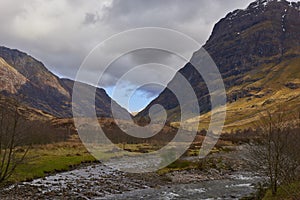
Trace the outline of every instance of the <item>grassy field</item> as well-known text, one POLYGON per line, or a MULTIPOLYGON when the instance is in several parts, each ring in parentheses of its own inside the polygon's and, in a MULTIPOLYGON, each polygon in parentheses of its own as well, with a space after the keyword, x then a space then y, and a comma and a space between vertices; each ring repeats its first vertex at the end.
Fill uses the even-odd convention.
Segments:
MULTIPOLYGON (((23 164, 18 165, 14 173, 7 182, 11 183, 23 181, 28 181, 37 178, 43 177, 49 174, 70 170, 82 164, 89 163, 98 162, 87 150, 78 138, 69 141, 43 145, 36 145, 30 148, 30 149, 23 164)), ((121 148, 125 148, 126 151, 131 152, 150 152, 156 150, 158 147, 154 145, 144 144, 119 144, 118 146, 121 148)), ((126 153, 122 152, 118 153, 111 153, 102 151, 101 155, 97 155, 98 159, 105 160, 109 159, 113 157, 125 155, 126 153)), ((22 149, 20 153, 22 155, 22 149)))
POLYGON ((16 169, 15 173, 10 177, 9 182, 15 182, 22 181, 31 180, 35 178, 42 177, 48 174, 60 171, 64 171, 69 170, 78 165, 89 162, 96 162, 95 158, 91 156, 81 143, 63 142, 59 143, 44 145, 38 145, 33 147, 29 150, 28 154, 24 163, 19 165, 16 169))
MULTIPOLYGON (((11 183, 23 181, 28 181, 37 178, 43 177, 50 174, 70 170, 83 164, 88 163, 98 162, 88 151, 75 134, 72 138, 65 142, 53 143, 54 144, 36 145, 31 147, 23 164, 18 165, 14 173, 7 182, 11 183)), ((143 143, 139 144, 118 144, 117 146, 127 151, 113 151, 110 149, 103 149, 103 146, 97 157, 101 160, 106 160, 114 157, 126 155, 133 155, 138 152, 147 153, 154 151, 160 148, 160 144, 148 144, 143 143)), ((191 162, 182 160, 178 160, 158 172, 163 174, 172 171, 192 169, 199 167, 199 163, 191 162)), ((225 147, 234 145, 230 142, 220 140, 212 151, 213 154, 221 151, 227 152, 225 147)), ((195 156, 199 155, 199 149, 202 143, 195 143, 183 156, 195 156)), ((19 153, 22 154, 22 149, 19 153)))
MULTIPOLYGON (((27 181, 47 175, 52 173, 70 170, 82 164, 89 163, 98 162, 87 150, 84 145, 77 139, 70 141, 43 145, 36 145, 32 147, 29 151, 23 164, 18 165, 16 169, 14 174, 10 177, 9 182, 11 183, 23 181, 27 181)), ((124 153, 104 153, 104 152, 96 157, 102 160, 106 160, 113 157, 125 155, 124 153)), ((143 148, 151 149, 150 145, 132 145, 126 144, 126 150, 133 152, 143 148)), ((119 146, 123 146, 121 143, 119 146)))
POLYGON ((286 186, 282 186, 278 188, 278 191, 276 195, 277 196, 273 196, 271 190, 269 190, 267 191, 265 197, 264 196, 263 200, 293 200, 300 199, 300 182, 296 182, 286 186))

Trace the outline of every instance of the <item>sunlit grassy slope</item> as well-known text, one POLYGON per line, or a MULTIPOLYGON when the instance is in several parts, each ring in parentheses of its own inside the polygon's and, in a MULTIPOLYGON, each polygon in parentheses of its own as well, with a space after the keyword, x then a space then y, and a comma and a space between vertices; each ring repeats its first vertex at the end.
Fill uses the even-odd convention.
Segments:
MULTIPOLYGON (((249 96, 237 99, 235 102, 227 103, 227 115, 224 128, 224 131, 229 131, 237 129, 241 129, 255 126, 255 122, 259 120, 261 112, 268 110, 272 112, 282 107, 291 112, 300 109, 300 56, 280 63, 274 63, 263 65, 245 74, 244 79, 244 83, 240 85, 232 87, 226 91, 228 96, 236 92, 245 90, 249 91, 249 96), (257 90, 248 88, 260 88, 257 90)), ((207 128, 210 120, 210 112, 205 114, 201 115, 199 129, 207 128)), ((190 125, 197 122, 199 118, 198 117, 187 120, 186 123, 190 125)), ((179 126, 179 123, 175 122, 173 126, 179 126)))

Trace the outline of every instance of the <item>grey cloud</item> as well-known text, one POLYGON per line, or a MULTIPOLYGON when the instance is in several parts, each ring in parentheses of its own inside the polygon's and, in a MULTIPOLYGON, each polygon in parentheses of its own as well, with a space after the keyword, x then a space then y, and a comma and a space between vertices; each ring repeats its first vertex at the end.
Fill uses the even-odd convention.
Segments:
MULTIPOLYGON (((95 46, 112 35, 133 28, 149 26, 163 27, 177 30, 190 36, 202 44, 207 40, 215 23, 229 12, 239 8, 244 8, 253 0, 191 0, 187 1, 179 0, 151 0, 147 1, 137 0, 105 0, 101 1, 95 0, 54 0, 50 1, 24 0, 2 0, 0 3, 0 22, 2 26, 0 30, 0 41, 2 41, 2 45, 22 50, 43 61, 50 69, 60 76, 74 78, 79 67, 85 57, 95 46)), ((149 51, 143 52, 134 52, 123 57, 116 61, 104 77, 105 82, 103 86, 111 86, 117 81, 122 74, 137 65, 150 62, 152 59, 167 65, 177 65, 178 70, 185 64, 166 53, 157 53, 149 51)), ((153 73, 153 69, 149 68, 139 74, 135 74, 136 78, 132 80, 131 84, 138 84, 140 80, 154 79, 148 74, 153 73)), ((117 44, 112 47, 110 52, 105 52, 105 56, 113 56, 118 54, 119 48, 122 44, 117 44)), ((172 73, 165 72, 154 76, 158 79, 172 79, 172 73)), ((141 90, 149 93, 149 97, 161 90, 153 88, 146 87, 141 90)), ((89 69, 91 70, 84 72, 89 76, 95 76, 93 69, 89 69)), ((176 45, 184 45, 179 43, 176 45)))
POLYGON ((252 0, 209 0, 211 1, 203 0, 191 0, 187 1, 177 0, 167 0, 163 1, 157 0, 146 1, 134 0, 115 0, 110 7, 106 9, 106 16, 103 20, 118 28, 123 27, 157 26, 160 26, 179 30, 193 37, 200 42, 204 43, 212 29, 214 23, 222 17, 226 15, 226 13, 235 9, 245 7, 252 0))
POLYGON ((94 24, 98 22, 99 18, 100 17, 96 14, 92 13, 86 13, 86 15, 83 23, 86 24, 94 24))
MULTIPOLYGON (((177 70, 184 66, 185 61, 170 53, 165 51, 152 49, 143 49, 141 50, 133 51, 115 60, 107 69, 106 74, 110 74, 112 75, 110 83, 105 81, 103 84, 106 86, 114 85, 116 81, 120 79, 123 75, 134 68, 145 64, 154 63, 159 63, 170 67, 177 70)), ((132 83, 136 83, 144 81, 146 76, 151 76, 151 70, 152 65, 148 65, 147 68, 143 68, 144 74, 136 74, 130 78, 132 83)), ((175 71, 169 70, 170 75, 167 71, 162 71, 165 73, 160 76, 156 74, 157 80, 162 80, 166 77, 173 76, 174 72, 175 71)), ((156 65, 155 70, 161 71, 156 65)))
POLYGON ((163 86, 154 84, 148 84, 150 85, 146 85, 140 88, 139 91, 141 91, 142 94, 143 92, 144 97, 148 99, 155 98, 159 93, 160 91, 161 93, 164 88, 163 86))

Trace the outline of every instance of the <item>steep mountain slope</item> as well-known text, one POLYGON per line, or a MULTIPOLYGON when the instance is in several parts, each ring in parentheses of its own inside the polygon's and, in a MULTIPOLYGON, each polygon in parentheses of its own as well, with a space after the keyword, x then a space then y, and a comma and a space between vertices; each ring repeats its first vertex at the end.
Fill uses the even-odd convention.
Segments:
POLYGON ((25 84, 27 81, 27 79, 21 74, 7 63, 4 59, 0 57, 0 85, 2 86, 0 89, 0 90, 5 91, 9 93, 13 94, 17 93, 17 90, 19 90, 21 86, 25 84))
MULTIPOLYGON (((300 77, 300 3, 275 0, 259 0, 252 3, 244 10, 237 10, 230 13, 216 24, 210 37, 204 46, 205 50, 210 54, 220 71, 226 87, 228 106, 227 119, 226 123, 228 128, 234 128, 238 126, 247 126, 257 119, 257 113, 267 108, 271 109, 283 104, 293 108, 299 107, 300 93, 299 87, 300 77)), ((189 63, 178 72, 188 79, 195 90, 201 110, 205 114, 201 123, 203 127, 207 126, 209 120, 210 98, 205 84, 202 78, 196 71, 190 63, 189 63)), ((147 116, 149 108, 155 104, 161 104, 167 109, 168 115, 168 120, 172 122, 180 121, 180 107, 174 95, 167 89, 166 89, 140 113, 135 117, 147 116)), ((176 76, 169 84, 179 84, 176 76)), ((195 122, 199 117, 188 120, 189 124, 195 122)), ((197 59, 198 52, 195 52, 191 59, 197 59)))
MULTIPOLYGON (((60 79, 48 70, 41 62, 26 54, 17 50, 13 50, 5 47, 0 47, 0 91, 3 95, 17 97, 28 106, 45 112, 57 117, 65 118, 68 117, 72 117, 72 110, 71 106, 72 100, 72 87, 74 83, 72 80, 60 79)), ((112 117, 110 109, 111 103, 110 98, 103 89, 97 89, 96 96, 96 109, 98 117, 112 117)), ((93 87, 86 84, 82 84, 87 90, 91 90, 93 87)), ((122 112, 127 112, 126 110, 117 105, 121 113, 122 112)))
POLYGON ((11 108, 17 107, 18 109, 19 114, 20 114, 27 119, 32 121, 47 122, 51 121, 55 119, 59 120, 59 119, 47 113, 37 109, 21 104, 22 103, 14 100, 16 99, 12 99, 4 95, 0 94, 0 106, 4 106, 2 105, 8 106, 11 108))
MULTIPOLYGON (((125 118, 126 114, 128 114, 127 110, 126 110, 120 106, 113 100, 108 96, 104 89, 100 88, 96 88, 95 98, 95 107, 96 113, 98 117, 112 118, 111 106, 114 105, 121 118, 125 118)), ((92 86, 84 83, 78 83, 77 87, 87 96, 93 96, 91 95, 95 89, 95 87, 92 86)), ((68 79, 60 79, 60 81, 62 85, 68 92, 71 96, 73 88, 74 82, 75 81, 68 79)), ((88 106, 93 104, 91 103, 89 104, 86 102, 81 102, 81 106, 88 106)), ((90 103, 94 100, 92 99, 88 99, 90 103)))

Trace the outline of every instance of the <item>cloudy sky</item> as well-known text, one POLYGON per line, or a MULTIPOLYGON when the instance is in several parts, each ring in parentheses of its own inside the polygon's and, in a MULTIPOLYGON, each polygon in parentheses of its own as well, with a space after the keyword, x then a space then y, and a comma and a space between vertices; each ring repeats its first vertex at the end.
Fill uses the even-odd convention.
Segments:
MULTIPOLYGON (((40 60, 54 73, 60 77, 66 77, 74 79, 79 68, 84 59, 95 46, 113 35, 133 28, 150 27, 162 27, 176 30, 190 36, 202 45, 208 38, 215 23, 229 12, 239 8, 245 8, 252 0, 163 0, 45 0, 0 0, 0 45, 21 50, 40 60)), ((114 67, 107 71, 102 85, 111 96, 116 82, 125 71, 138 65, 150 63, 149 58, 155 57, 155 61, 160 61, 172 65, 176 65, 178 69, 183 66, 184 62, 166 53, 148 50, 140 52, 132 52, 118 59, 113 63, 114 67)), ((162 87, 145 85, 136 92, 130 101, 129 110, 136 111, 142 108, 161 91, 162 87)), ((134 75, 140 80, 147 80, 150 76, 167 82, 174 76, 174 71, 169 71, 157 65, 145 65, 143 70, 138 70, 134 75), (155 71, 162 72, 157 74, 155 71)), ((128 84, 123 89, 129 91, 136 84, 136 80, 127 80, 128 84)), ((117 52, 120 44, 115 44, 111 49, 110 56, 117 52)), ((119 96, 116 100, 125 107, 125 99, 119 96)), ((93 75, 92 70, 85 73, 93 75)))

